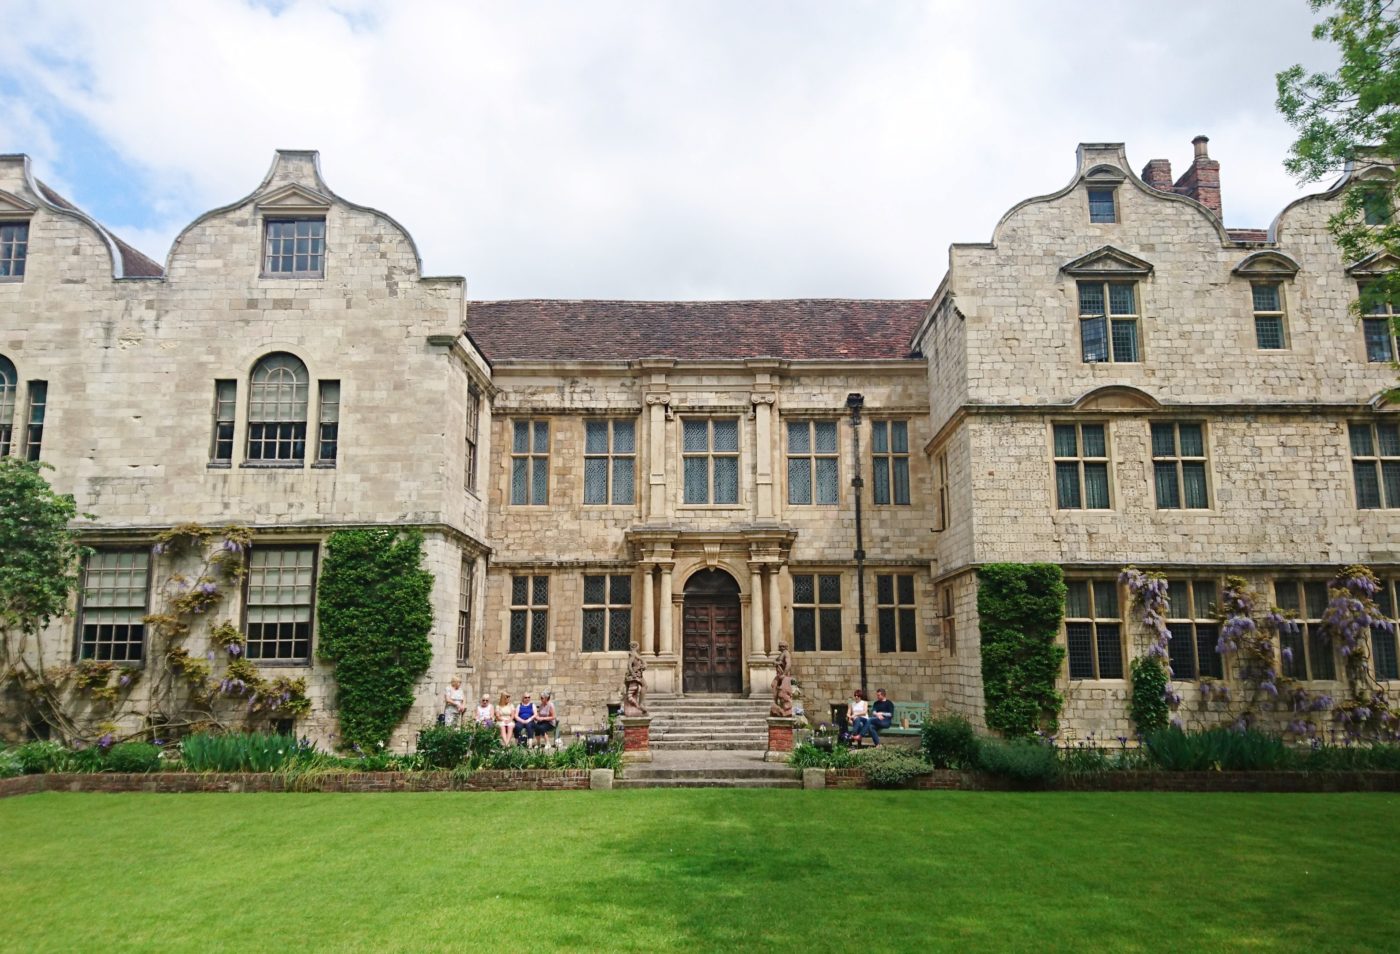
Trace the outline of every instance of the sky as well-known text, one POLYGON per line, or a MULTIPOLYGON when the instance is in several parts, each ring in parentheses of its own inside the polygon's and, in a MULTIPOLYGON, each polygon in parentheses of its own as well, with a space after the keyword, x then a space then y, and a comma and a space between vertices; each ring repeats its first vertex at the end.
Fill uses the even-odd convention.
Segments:
POLYGON ((987 240, 1000 216, 1016 202, 1068 184, 1078 142, 1124 141, 1135 172, 1153 158, 1169 158, 1177 175, 1190 163, 1193 136, 1206 134, 1221 172, 1225 224, 1264 228, 1301 189, 1281 168, 1293 134, 1274 108, 1275 73, 1295 63, 1326 70, 1336 63, 1332 47, 1310 37, 1315 17, 1305 0, 907 2, 903 0, 520 0, 484 3, 459 0, 0 0, 7 42, 0 63, 0 152, 27 152, 37 175, 159 262, 191 219, 252 192, 279 148, 317 148, 326 182, 339 196, 386 211, 414 234, 428 275, 464 275, 472 298, 708 299, 810 297, 913 298, 930 296, 946 270, 949 243, 987 240))

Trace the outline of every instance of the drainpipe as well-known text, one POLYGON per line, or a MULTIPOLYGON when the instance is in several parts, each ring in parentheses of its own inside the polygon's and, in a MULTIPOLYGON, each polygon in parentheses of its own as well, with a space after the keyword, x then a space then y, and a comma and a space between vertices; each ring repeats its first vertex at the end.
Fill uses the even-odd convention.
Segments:
POLYGON ((864 400, 863 395, 858 393, 849 393, 845 405, 850 410, 853 441, 854 464, 851 484, 855 500, 855 544, 854 557, 856 564, 858 599, 858 619, 856 630, 858 638, 860 670, 860 685, 863 698, 868 698, 867 657, 866 645, 868 628, 865 615, 864 552, 863 543, 862 504, 863 478, 859 431, 864 400))

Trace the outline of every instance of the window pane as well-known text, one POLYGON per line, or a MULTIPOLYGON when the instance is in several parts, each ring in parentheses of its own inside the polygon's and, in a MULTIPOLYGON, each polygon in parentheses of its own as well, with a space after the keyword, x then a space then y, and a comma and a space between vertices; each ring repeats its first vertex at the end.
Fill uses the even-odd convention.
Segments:
POLYGON ((820 421, 814 423, 815 437, 815 449, 817 453, 834 454, 837 450, 837 424, 833 421, 820 421))
POLYGON ((825 604, 841 603, 840 587, 840 576, 833 574, 824 574, 819 577, 819 602, 825 604))
POLYGON ((527 645, 526 639, 527 619, 528 610, 512 610, 510 618, 509 647, 509 653, 522 653, 526 651, 527 645))
POLYGON ((841 622, 841 613, 839 609, 821 609, 819 613, 820 623, 820 642, 822 651, 839 651, 842 645, 841 622))
POLYGON ((914 600, 914 577, 911 575, 897 575, 898 598, 900 603, 906 605, 913 604, 914 600))
POLYGON ((1065 615, 1069 618, 1087 618, 1091 616, 1091 609, 1089 597, 1089 587, 1087 581, 1066 581, 1067 590, 1065 615))
POLYGON ((1169 661, 1174 679, 1181 680, 1193 680, 1197 678, 1192 639, 1192 625, 1185 623, 1167 624, 1171 637, 1168 644, 1169 661))
POLYGON ((533 610, 531 617, 530 652, 547 652, 548 640, 548 612, 543 610, 533 610))
POLYGON ((793 603, 809 604, 814 602, 814 579, 812 575, 806 574, 797 574, 792 577, 793 585, 793 603))
POLYGON ((1185 495, 1185 507, 1192 509, 1204 509, 1209 507, 1206 479, 1205 466, 1203 462, 1183 462, 1182 467, 1185 495))
POLYGON ((1302 632, 1280 634, 1280 650, 1281 668, 1284 676, 1295 679, 1306 679, 1306 661, 1304 651, 1302 632), (1289 653, 1284 653, 1285 648, 1289 653))
POLYGON ((1388 362, 1394 359, 1389 319, 1380 319, 1368 318, 1363 321, 1368 362, 1388 362))
POLYGON ((1135 362, 1139 361, 1138 347, 1137 324, 1136 320, 1116 320, 1112 322, 1113 349, 1114 361, 1119 362, 1135 362))
POLYGON ((1074 424, 1055 424, 1054 429, 1054 456, 1059 457, 1078 457, 1077 430, 1074 424))
POLYGON ((896 421, 890 423, 891 448, 893 453, 902 454, 908 453, 909 449, 908 442, 908 426, 906 421, 896 421))
POLYGON ((1304 593, 1306 601, 1308 616, 1313 619, 1319 619, 1323 616, 1330 599, 1327 584, 1322 581, 1310 581, 1304 584, 1304 593))
POLYGON ((895 652, 897 643, 896 624, 896 617, 894 608, 879 608, 877 615, 878 651, 882 653, 895 652))
POLYGON ((605 603, 605 577, 598 575, 585 575, 583 600, 585 604, 597 605, 605 603))
POLYGON ((1252 286, 1253 310, 1257 312, 1274 312, 1281 311, 1278 286, 1273 284, 1256 284, 1252 286))
POLYGON ((511 503, 515 505, 523 505, 528 503, 528 458, 512 458, 512 464, 511 503))
POLYGON ((1290 580, 1278 580, 1275 585, 1275 598, 1280 609, 1298 611, 1302 608, 1299 599, 1297 582, 1290 580))
POLYGON ((1385 460, 1381 464, 1382 470, 1383 506, 1390 508, 1400 507, 1400 461, 1385 460))
POLYGON ((876 593, 877 603, 887 605, 894 603, 894 577, 890 575, 876 575, 876 593))
POLYGON ((516 576, 512 578, 512 605, 517 606, 526 605, 528 602, 528 577, 516 576))
POLYGON ((688 452, 703 452, 708 450, 708 422, 703 420, 685 420, 683 424, 683 451, 688 452))
POLYGON ((1190 595, 1189 586, 1186 581, 1173 579, 1168 581, 1168 614, 1170 618, 1177 619, 1191 618, 1190 595))
POLYGON ((585 425, 585 454, 606 454, 608 450, 608 423, 604 421, 587 421, 585 425))
POLYGON ((1120 634, 1120 626, 1116 624, 1097 624, 1098 638, 1099 679, 1119 679, 1123 676, 1122 653, 1120 634))
POLYGON ((548 457, 534 457, 533 460, 532 475, 531 504, 541 505, 548 503, 548 457))
POLYGON ((1309 652, 1310 674, 1312 679, 1330 680, 1335 678, 1335 665, 1331 643, 1321 631, 1321 627, 1309 627, 1308 648, 1309 652))
POLYGON ((910 501, 909 460, 901 457, 893 459, 893 500, 894 504, 907 505, 910 501))
POLYGON ((1257 345, 1259 349, 1268 350, 1276 350, 1283 349, 1285 344, 1283 329, 1283 322, 1281 316, 1255 316, 1257 345))
POLYGON ((1200 675, 1213 677, 1218 679, 1223 677, 1223 660, 1218 648, 1219 635, 1218 628, 1215 624, 1198 624, 1196 632, 1197 647, 1200 675))
POLYGON ((629 575, 615 574, 610 577, 610 587, 609 591, 610 601, 614 606, 631 604, 631 587, 632 579, 629 575))
POLYGON ((900 652, 917 652, 917 638, 915 626, 915 617, 913 609, 900 609, 898 612, 900 632, 899 648, 900 652))
POLYGON ((873 461, 873 500, 875 504, 890 504, 889 466, 889 457, 876 457, 873 461))
POLYGON ((1181 506, 1177 476, 1176 464, 1171 462, 1157 462, 1154 466, 1155 484, 1157 505, 1158 509, 1175 509, 1181 506))
POLYGON ((1094 596, 1094 607, 1095 617, 1101 619, 1119 619, 1118 588, 1116 582, 1099 580, 1093 582, 1094 596))
POLYGON ((709 502, 709 459, 705 457, 689 457, 684 459, 685 500, 686 504, 704 504, 709 502))
POLYGON ((1400 679, 1400 655, 1397 655, 1397 640, 1394 632, 1387 632, 1378 628, 1372 628, 1373 654, 1376 678, 1384 680, 1393 680, 1400 679))
POLYGON ((632 504, 634 499, 634 458, 628 457, 613 458, 613 504, 632 504))
POLYGON ((728 504, 737 503, 738 465, 737 458, 729 457, 716 457, 714 461, 715 473, 715 504, 728 504))
POLYGON ((1080 491, 1078 463, 1056 463, 1056 469, 1057 508, 1062 509, 1079 509, 1082 505, 1080 491))
POLYGON ((1194 583, 1195 613, 1197 618, 1207 618, 1215 616, 1219 599, 1216 581, 1207 580, 1203 581, 1199 580, 1194 583))
POLYGON ((738 452, 738 423, 734 420, 718 420, 713 422, 714 451, 718 453, 723 452, 738 452))
POLYGON ((1107 465, 1102 463, 1084 463, 1084 505, 1086 509, 1110 509, 1107 465))
POLYGON ((1380 489, 1377 471, 1377 463, 1373 461, 1355 461, 1353 467, 1358 509, 1377 509, 1381 507, 1380 489))
POLYGON ((538 454, 547 454, 549 450, 549 426, 548 422, 540 421, 533 422, 534 436, 534 452, 538 454))
POLYGON ((815 611, 809 608, 794 608, 793 613, 793 631, 794 641, 793 645, 795 651, 815 651, 816 647, 815 620, 815 611))
POLYGON ((532 603, 537 606, 549 603, 549 576, 534 576, 532 582, 532 603))
POLYGON ((1349 429, 1352 456, 1375 456, 1370 425, 1360 424, 1350 424, 1349 429))
POLYGON ((585 477, 584 504, 605 504, 607 500, 607 490, 608 458, 585 458, 585 477))
POLYGON ((1171 457, 1176 455, 1175 427, 1171 424, 1151 424, 1151 430, 1152 452, 1153 456, 1162 457, 1171 457))
POLYGON ((1080 283, 1078 287, 1079 293, 1079 310, 1081 316, 1091 316, 1102 315, 1106 313, 1104 303, 1103 291, 1104 285, 1097 283, 1080 283))
POLYGON ((615 609, 610 612, 609 619, 609 634, 608 649, 615 652, 629 650, 631 641, 631 615, 627 609, 615 609))
POLYGON ((1098 424, 1087 424, 1082 426, 1083 456, 1087 458, 1100 458, 1107 457, 1105 429, 1104 425, 1098 424))
POLYGON ((1103 318, 1089 318, 1080 321, 1082 352, 1083 361, 1087 363, 1105 362, 1108 358, 1107 345, 1107 320, 1103 318))
POLYGON ((816 462, 816 502, 820 504, 836 504, 838 499, 838 466, 835 458, 818 458, 816 462))
POLYGON ((1115 315, 1136 315, 1137 311, 1135 302, 1134 285, 1126 283, 1114 283, 1109 286, 1110 314, 1115 315))
POLYGON ((1380 456, 1400 456, 1400 425, 1387 423, 1377 424, 1377 433, 1380 456))
POLYGON ((513 441, 512 448, 515 453, 526 453, 529 449, 529 427, 528 422, 515 422, 513 426, 513 441))
POLYGON ((1090 189, 1088 193, 1089 201, 1090 221, 1094 223, 1112 223, 1116 221, 1114 206, 1114 191, 1108 190, 1090 189))
POLYGON ((789 453, 805 454, 810 452, 811 446, 809 422, 790 422, 788 426, 788 449, 789 453))
POLYGON ((1066 628, 1067 651, 1069 666, 1069 675, 1071 679, 1090 679, 1094 678, 1093 649, 1093 626, 1089 623, 1067 623, 1066 628))
POLYGON ((584 609, 583 617, 582 651, 587 652, 597 652, 604 650, 605 609, 584 609))
POLYGON ((621 420, 613 422, 613 449, 615 453, 624 454, 631 454, 635 452, 635 423, 630 420, 621 420))
POLYGON ((789 503, 797 505, 804 505, 812 503, 811 488, 811 459, 806 457, 790 458, 788 462, 788 481, 789 503))
POLYGON ((1204 457, 1205 453, 1203 437, 1203 427, 1197 423, 1184 423, 1179 425, 1181 455, 1187 457, 1204 457))

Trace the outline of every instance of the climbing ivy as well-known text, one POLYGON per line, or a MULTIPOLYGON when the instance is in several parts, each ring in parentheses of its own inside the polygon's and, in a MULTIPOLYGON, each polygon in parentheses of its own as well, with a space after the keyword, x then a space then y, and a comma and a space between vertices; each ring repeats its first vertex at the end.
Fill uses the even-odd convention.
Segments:
POLYGON ((382 746, 413 704, 415 682, 427 669, 432 655, 429 634, 433 619, 430 598, 434 577, 422 568, 423 536, 418 530, 366 529, 334 532, 327 540, 318 600, 320 658, 335 663, 336 699, 340 724, 341 747, 369 749, 382 746))
POLYGON ((1056 732, 1063 698, 1055 688, 1065 651, 1056 643, 1067 594, 1062 572, 1057 564, 987 564, 979 570, 978 611, 980 619, 982 670, 987 725, 1008 737, 1027 737, 1039 731, 1056 732))

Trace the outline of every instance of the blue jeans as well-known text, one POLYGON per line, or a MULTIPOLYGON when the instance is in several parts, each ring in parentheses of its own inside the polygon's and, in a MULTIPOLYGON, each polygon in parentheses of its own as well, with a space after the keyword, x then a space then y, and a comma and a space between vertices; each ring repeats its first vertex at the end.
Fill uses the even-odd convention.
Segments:
POLYGON ((872 738, 873 744, 880 745, 879 729, 888 729, 892 723, 892 719, 875 716, 868 720, 868 724, 869 734, 872 738))
POLYGON ((875 732, 871 720, 865 716, 854 718, 851 728, 851 735, 853 739, 858 739, 866 735, 872 735, 875 744, 878 744, 878 736, 875 732))

